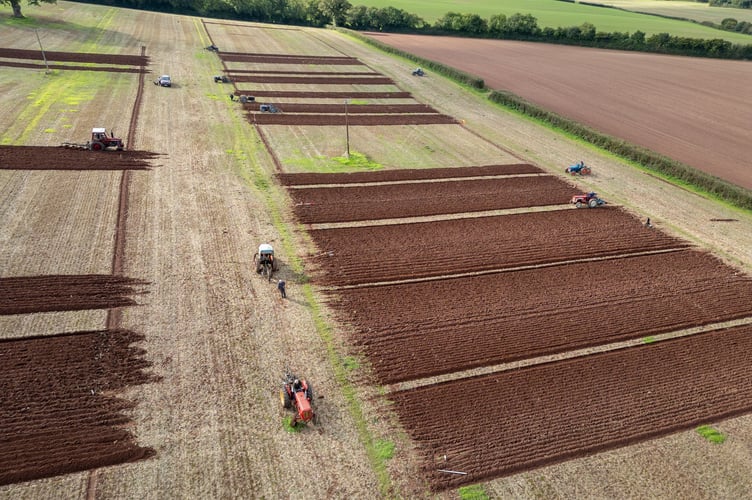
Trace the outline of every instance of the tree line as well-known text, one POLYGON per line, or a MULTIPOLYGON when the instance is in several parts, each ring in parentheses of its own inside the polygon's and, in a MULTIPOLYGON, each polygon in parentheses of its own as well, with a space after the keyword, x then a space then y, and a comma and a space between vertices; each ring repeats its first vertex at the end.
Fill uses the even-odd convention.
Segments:
MULTIPOLYGON (((589 22, 576 26, 550 28, 538 26, 537 19, 530 14, 495 15, 487 19, 475 14, 449 12, 431 25, 418 16, 394 7, 377 8, 351 4, 349 0, 105 0, 91 3, 212 17, 293 25, 321 27, 331 24, 359 31, 372 30, 376 31, 521 40, 670 54, 733 59, 752 59, 752 44, 741 45, 720 39, 697 39, 661 33, 648 36, 642 32, 602 32, 589 22)), ((721 28, 742 32, 752 31, 749 23, 726 19, 721 28)), ((0 0, 3 3, 16 3, 20 0, 0 0)), ((32 4, 41 0, 27 0, 32 4)))

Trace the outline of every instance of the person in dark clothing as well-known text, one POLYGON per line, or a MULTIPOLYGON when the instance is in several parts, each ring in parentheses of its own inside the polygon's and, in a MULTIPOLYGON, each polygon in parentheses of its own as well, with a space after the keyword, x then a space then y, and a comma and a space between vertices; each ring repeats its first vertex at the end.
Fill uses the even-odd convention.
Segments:
POLYGON ((281 294, 282 298, 286 298, 286 291, 285 286, 286 284, 284 280, 280 280, 278 281, 278 285, 277 287, 281 294))

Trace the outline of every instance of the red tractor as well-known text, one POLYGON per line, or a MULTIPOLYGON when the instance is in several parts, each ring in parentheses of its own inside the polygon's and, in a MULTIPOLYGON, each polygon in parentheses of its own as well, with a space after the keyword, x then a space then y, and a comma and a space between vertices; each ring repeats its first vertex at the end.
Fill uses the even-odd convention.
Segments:
POLYGON ((280 393, 280 398, 285 409, 295 409, 295 414, 289 424, 294 428, 299 421, 306 423, 314 421, 315 417, 313 409, 313 390, 311 386, 305 379, 301 379, 291 373, 287 372, 284 379, 282 389, 280 393))
POLYGON ((118 150, 123 150, 124 148, 122 139, 115 137, 112 131, 109 136, 105 128, 93 128, 92 131, 91 140, 89 144, 89 149, 93 151, 101 151, 110 148, 114 148, 118 150))
POLYGON ((575 205, 577 209, 578 208, 588 207, 589 208, 595 208, 602 205, 606 204, 605 201, 597 197, 596 193, 592 192, 587 193, 574 195, 570 201, 570 203, 575 205))
POLYGON ((63 147, 75 149, 87 149, 93 151, 103 151, 113 147, 120 152, 124 149, 124 145, 122 139, 115 137, 112 131, 108 136, 106 129, 102 127, 93 127, 91 134, 91 140, 85 143, 64 142, 61 144, 63 147))

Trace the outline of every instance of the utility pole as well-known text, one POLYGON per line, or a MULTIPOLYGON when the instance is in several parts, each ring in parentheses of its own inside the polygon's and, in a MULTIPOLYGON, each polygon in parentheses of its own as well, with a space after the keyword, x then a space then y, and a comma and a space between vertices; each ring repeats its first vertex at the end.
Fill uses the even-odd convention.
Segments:
POLYGON ((49 74, 50 72, 48 64, 41 41, 41 40, 38 34, 38 30, 34 29, 35 34, 37 38, 46 68, 46 74, 49 74))
POLYGON ((348 105, 348 101, 347 98, 344 102, 345 106, 345 114, 346 136, 346 156, 349 160, 350 155, 350 151, 349 130, 349 124, 348 105))

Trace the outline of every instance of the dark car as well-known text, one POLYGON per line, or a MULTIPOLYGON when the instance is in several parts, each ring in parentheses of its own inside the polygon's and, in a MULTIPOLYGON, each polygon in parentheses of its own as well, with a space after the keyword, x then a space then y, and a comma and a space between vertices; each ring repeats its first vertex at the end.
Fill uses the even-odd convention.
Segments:
POLYGON ((163 75, 158 78, 158 79, 154 81, 154 84, 157 85, 164 87, 171 87, 171 77, 168 75, 163 75))

